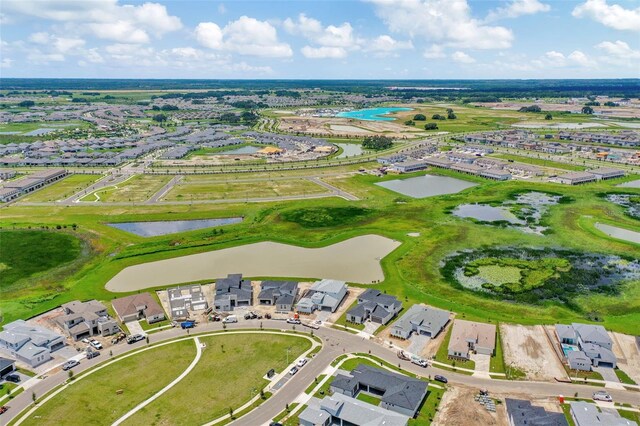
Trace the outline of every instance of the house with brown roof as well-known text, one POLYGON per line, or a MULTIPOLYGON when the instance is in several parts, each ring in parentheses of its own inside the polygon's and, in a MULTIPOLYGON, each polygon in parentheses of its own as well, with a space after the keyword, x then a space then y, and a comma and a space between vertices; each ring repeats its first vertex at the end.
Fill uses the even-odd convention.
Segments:
POLYGON ((145 318, 148 324, 164 320, 166 317, 163 309, 149 293, 140 293, 112 300, 112 305, 119 319, 124 323, 132 321, 136 321, 145 318))
POLYGON ((496 326, 492 324, 481 323, 457 319, 453 323, 451 335, 448 347, 448 356, 454 358, 469 359, 472 352, 489 355, 493 355, 495 350, 496 340, 496 326))

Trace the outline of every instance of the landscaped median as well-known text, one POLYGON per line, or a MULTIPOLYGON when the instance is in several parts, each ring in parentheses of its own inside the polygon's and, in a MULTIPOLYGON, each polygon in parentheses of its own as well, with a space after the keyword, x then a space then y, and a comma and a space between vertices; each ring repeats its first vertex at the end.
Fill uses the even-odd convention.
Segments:
POLYGON ((60 419, 65 419, 65 424, 86 424, 88 418, 95 425, 109 425, 117 421, 127 424, 175 423, 180 424, 226 423, 241 412, 246 413, 270 396, 265 387, 271 382, 263 377, 269 371, 284 372, 297 358, 319 346, 318 339, 306 334, 267 330, 244 330, 240 331, 225 331, 195 335, 153 345, 111 360, 83 373, 41 398, 37 405, 16 419, 15 424, 59 424, 60 419), (200 357, 196 356, 198 344, 200 357))

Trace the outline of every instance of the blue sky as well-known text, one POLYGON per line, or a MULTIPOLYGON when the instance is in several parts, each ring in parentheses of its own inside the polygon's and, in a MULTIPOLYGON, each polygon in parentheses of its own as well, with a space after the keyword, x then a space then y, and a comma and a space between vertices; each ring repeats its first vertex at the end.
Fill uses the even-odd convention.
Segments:
POLYGON ((601 78, 640 77, 640 0, 578 0, 574 1, 522 0, 487 1, 463 0, 269 1, 233 1, 21 0, 2 0, 0 43, 0 74, 4 77, 161 78, 233 78, 372 79, 537 78, 601 78))

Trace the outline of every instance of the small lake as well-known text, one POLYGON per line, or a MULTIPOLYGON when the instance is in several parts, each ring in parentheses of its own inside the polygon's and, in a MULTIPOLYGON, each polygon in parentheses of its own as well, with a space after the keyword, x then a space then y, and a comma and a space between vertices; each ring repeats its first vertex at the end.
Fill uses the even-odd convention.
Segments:
POLYGON ((346 240, 323 248, 306 248, 274 242, 262 242, 157 261, 126 267, 110 280, 106 285, 106 289, 113 292, 128 292, 149 288, 203 280, 213 280, 234 273, 241 273, 248 277, 294 277, 314 279, 325 278, 368 284, 385 278, 379 261, 400 246, 400 242, 377 235, 365 235, 346 240))
POLYGON ((609 236, 618 239, 638 244, 640 244, 640 232, 632 231, 627 229, 605 224, 600 223, 596 223, 595 227, 609 236))
POLYGON ((39 128, 24 134, 23 136, 37 136, 46 134, 57 130, 58 129, 50 128, 39 128))
POLYGON ((352 111, 341 112, 336 115, 337 117, 363 120, 370 121, 392 121, 396 118, 386 116, 395 112, 406 111, 410 111, 412 108, 392 107, 379 107, 381 108, 376 108, 356 110, 352 111))
POLYGON ((336 158, 344 158, 356 156, 363 155, 365 152, 360 144, 339 143, 335 143, 335 145, 343 149, 343 152, 339 154, 336 158))
POLYGON ((216 153, 216 155, 243 155, 254 154, 260 150, 261 148, 253 146, 243 146, 243 147, 227 150, 216 153))
POLYGON ((512 224, 525 224, 525 222, 519 219, 505 207, 495 207, 484 204, 465 204, 457 207, 453 212, 454 215, 463 218, 471 218, 485 222, 506 221, 512 224))
POLYGON ((426 175, 407 179, 392 180, 376 183, 377 185, 398 193, 415 198, 422 198, 457 193, 463 190, 476 186, 478 184, 455 178, 440 176, 426 175))
POLYGON ((162 221, 135 222, 109 223, 106 225, 143 237, 151 237, 176 233, 226 225, 235 224, 242 222, 243 218, 239 217, 233 218, 190 220, 162 221))
POLYGON ((626 182, 615 186, 617 186, 617 187, 636 188, 640 188, 640 178, 639 180, 633 180, 635 181, 626 182))

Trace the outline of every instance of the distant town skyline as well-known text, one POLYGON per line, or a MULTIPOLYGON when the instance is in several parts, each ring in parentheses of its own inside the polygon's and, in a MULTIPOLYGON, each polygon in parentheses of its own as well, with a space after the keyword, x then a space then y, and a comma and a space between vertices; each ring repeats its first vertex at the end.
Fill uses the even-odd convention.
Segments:
POLYGON ((2 0, 0 52, 1 77, 157 78, 407 79, 561 78, 623 78, 640 76, 640 0, 589 0, 567 1, 523 0, 493 1, 452 0, 282 1, 220 1, 16 0, 2 0))

